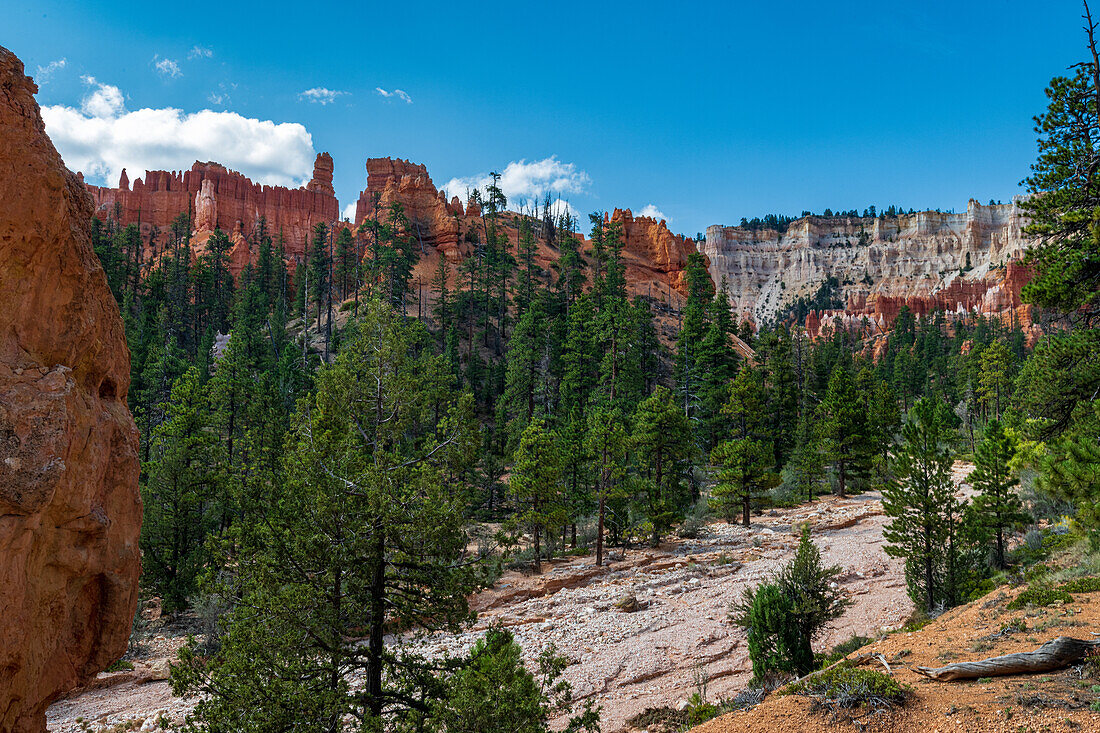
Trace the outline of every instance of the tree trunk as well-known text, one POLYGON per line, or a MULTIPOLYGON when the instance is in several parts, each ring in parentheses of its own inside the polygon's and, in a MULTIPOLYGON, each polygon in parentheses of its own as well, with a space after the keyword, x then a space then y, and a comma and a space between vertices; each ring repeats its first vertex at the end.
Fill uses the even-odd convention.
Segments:
POLYGON ((1100 640, 1088 641, 1062 636, 1047 642, 1034 651, 1017 653, 984 659, 980 661, 955 663, 940 668, 915 667, 914 671, 932 679, 946 681, 1049 671, 1066 667, 1088 656, 1100 646, 1100 640))
POLYGON ((742 524, 745 528, 750 526, 750 497, 748 494, 744 494, 742 498, 742 524))
POLYGON ((381 534, 381 528, 375 527, 378 534, 374 550, 375 558, 370 593, 371 600, 370 631, 368 646, 367 671, 367 694, 370 711, 373 716, 381 718, 383 706, 383 692, 382 688, 385 614, 385 541, 381 534))
POLYGON ((541 568, 540 531, 537 525, 534 529, 534 553, 535 567, 537 572, 541 572, 541 568))
POLYGON ((997 543, 997 564, 998 568, 1003 569, 1005 568, 1004 528, 998 526, 996 535, 997 543))
POLYGON ((599 493, 598 512, 598 522, 596 542, 596 567, 602 566, 603 562, 603 551, 605 512, 605 496, 602 488, 599 493))

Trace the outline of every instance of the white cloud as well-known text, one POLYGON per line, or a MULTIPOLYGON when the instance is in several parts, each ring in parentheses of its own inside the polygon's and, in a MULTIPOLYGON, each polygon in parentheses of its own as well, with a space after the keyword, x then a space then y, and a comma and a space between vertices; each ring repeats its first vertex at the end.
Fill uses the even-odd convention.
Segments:
POLYGON ((126 110, 123 93, 116 87, 99 83, 92 77, 84 77, 85 82, 93 87, 82 101, 79 109, 65 105, 43 106, 42 113, 47 132, 70 169, 82 171, 89 180, 115 185, 123 168, 127 169, 132 179, 143 176, 145 169, 188 170, 195 160, 213 160, 236 170, 263 184, 294 186, 304 185, 311 174, 315 154, 310 134, 303 125, 246 118, 236 113, 205 110, 188 114, 176 108, 126 110))
POLYGON ((45 67, 38 65, 36 71, 36 81, 40 83, 46 83, 54 73, 65 68, 67 64, 67 58, 61 58, 50 62, 45 67))
POLYGON ((664 220, 667 222, 671 222, 671 218, 668 217, 653 204, 652 203, 647 205, 641 210, 637 212, 637 216, 649 217, 658 220, 664 220))
POLYGON ((182 73, 177 62, 168 58, 160 58, 159 55, 155 55, 153 61, 155 70, 165 78, 176 78, 182 76, 182 73))
POLYGON ((230 92, 237 88, 237 84, 233 83, 227 84, 223 82, 218 84, 218 89, 210 92, 207 96, 207 100, 213 105, 224 106, 230 102, 231 98, 230 92))
MULTIPOLYGON (((575 164, 559 161, 555 155, 541 160, 528 162, 524 159, 510 162, 500 174, 499 186, 511 205, 526 201, 540 204, 547 193, 557 197, 568 194, 583 194, 591 184, 591 179, 586 172, 577 169, 575 164)), ((492 180, 490 175, 482 174, 476 176, 452 179, 442 187, 451 196, 465 197, 468 191, 478 189, 484 195, 492 180)))
POLYGON ((355 218, 356 208, 357 203, 353 201, 344 207, 341 213, 341 218, 354 222, 355 218))
POLYGON ((579 210, 567 201, 563 199, 557 199, 552 201, 550 207, 552 215, 556 218, 560 218, 563 213, 568 213, 576 222, 581 229, 587 222, 587 217, 583 215, 579 210))
POLYGON ((95 77, 85 75, 81 77, 83 82, 88 85, 96 88, 82 99, 81 109, 86 116, 99 118, 111 118, 116 116, 124 110, 124 98, 118 87, 98 83, 95 77))
POLYGON ((191 60, 199 58, 211 58, 214 52, 210 49, 196 44, 188 53, 187 58, 191 60))
POLYGON ((335 101, 337 97, 347 95, 348 92, 333 90, 321 87, 315 87, 304 91, 299 94, 299 99, 303 99, 315 103, 326 105, 335 101))
POLYGON ((410 95, 401 89, 395 89, 391 91, 388 91, 380 87, 376 87, 376 92, 384 98, 391 99, 398 99, 408 104, 412 104, 412 100, 410 95))

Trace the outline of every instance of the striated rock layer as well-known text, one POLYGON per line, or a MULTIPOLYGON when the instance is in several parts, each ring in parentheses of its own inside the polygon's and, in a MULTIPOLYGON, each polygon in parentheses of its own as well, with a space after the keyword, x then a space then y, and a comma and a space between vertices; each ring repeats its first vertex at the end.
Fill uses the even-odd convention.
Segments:
MULTIPOLYGON (((104 220, 118 213, 121 224, 139 224, 146 243, 154 227, 164 233, 180 213, 192 213, 196 234, 208 234, 218 227, 233 238, 234 244, 231 260, 235 274, 257 255, 249 249, 262 217, 266 219, 267 230, 273 237, 281 232, 285 238, 288 257, 291 261, 303 258, 312 228, 318 223, 332 224, 339 219, 339 207, 332 184, 333 162, 328 152, 317 155, 312 180, 303 188, 291 189, 254 183, 242 174, 213 162, 195 163, 188 172, 146 171, 145 179, 137 178, 131 186, 125 169, 116 188, 87 185, 94 199, 96 216, 104 220)), ((155 257, 155 242, 146 254, 155 257)), ((201 236, 196 244, 206 241, 201 236)))
POLYGON ((33 94, 38 90, 12 52, 0 47, 0 236, 0 730, 21 733, 44 731, 46 706, 60 695, 89 679, 125 652, 137 600, 141 506, 138 490, 137 432, 126 404, 130 365, 121 318, 89 239, 92 202, 79 179, 67 170, 47 136, 33 94))
MULTIPOLYGON (((710 272, 716 283, 726 282, 734 306, 760 320, 774 316, 782 306, 800 296, 810 296, 828 276, 837 278, 852 313, 881 315, 887 328, 903 301, 914 310, 933 308, 956 311, 961 303, 966 310, 986 301, 986 295, 1003 281, 1006 272, 997 268, 1021 257, 1029 242, 1022 233, 1023 222, 1018 199, 1009 204, 982 205, 971 199, 965 213, 922 212, 910 215, 870 218, 809 216, 791 223, 786 233, 716 225, 708 227, 704 249, 711 262, 710 272)), ((1018 299, 1019 288, 1009 300, 1018 299)))

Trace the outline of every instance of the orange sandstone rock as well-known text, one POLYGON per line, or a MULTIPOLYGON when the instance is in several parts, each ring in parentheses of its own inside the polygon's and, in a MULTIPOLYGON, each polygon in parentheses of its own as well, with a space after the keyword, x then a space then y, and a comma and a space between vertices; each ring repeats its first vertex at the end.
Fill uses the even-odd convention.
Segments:
POLYGON ((605 221, 622 223, 624 239, 624 255, 632 256, 645 263, 653 270, 667 275, 669 284, 686 296, 687 283, 684 277, 684 272, 689 254, 696 251, 695 241, 672 233, 663 219, 659 221, 651 217, 641 216, 635 217, 629 209, 615 209, 609 217, 605 213, 605 221))
MULTIPOLYGON (((294 189, 256 184, 242 174, 212 162, 196 162, 188 172, 146 171, 144 180, 137 178, 131 187, 127 173, 123 170, 118 188, 87 186, 94 200, 96 216, 104 220, 117 214, 122 225, 139 224, 146 243, 155 226, 163 234, 180 213, 191 213, 195 233, 212 232, 217 226, 228 234, 239 230, 242 237, 253 238, 262 216, 266 221, 267 231, 274 237, 281 232, 286 240, 286 251, 291 262, 304 258, 311 231, 317 223, 334 224, 339 218, 339 206, 332 186, 333 160, 327 152, 317 155, 312 180, 303 188, 294 189)), ((249 258, 237 256, 233 261, 235 276, 249 258)), ((147 255, 152 254, 152 248, 147 245, 147 255)))
POLYGON ((138 490, 137 432, 126 405, 130 363, 121 318, 89 239, 92 202, 79 178, 68 171, 47 136, 33 94, 38 90, 12 52, 0 47, 0 223, 0 730, 18 733, 45 731, 45 708, 61 694, 87 681, 125 652, 137 600, 141 506, 138 490))
POLYGON ((457 197, 448 202, 442 192, 437 190, 423 164, 414 164, 407 160, 386 158, 371 158, 365 163, 368 174, 367 186, 358 199, 354 224, 359 225, 372 218, 384 221, 392 204, 400 203, 412 229, 409 234, 416 237, 421 247, 433 246, 453 263, 459 263, 469 252, 469 247, 461 244, 462 222, 464 216, 476 217, 478 213, 464 211, 457 197))

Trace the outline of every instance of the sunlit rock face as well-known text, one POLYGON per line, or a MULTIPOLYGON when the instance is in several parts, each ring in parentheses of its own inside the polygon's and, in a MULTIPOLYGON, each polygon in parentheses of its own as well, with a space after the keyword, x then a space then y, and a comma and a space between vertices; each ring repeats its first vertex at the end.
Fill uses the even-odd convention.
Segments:
POLYGON ((34 95, 37 88, 13 53, 0 47, 0 273, 0 731, 44 732, 46 707, 61 694, 89 680, 125 652, 137 600, 141 506, 138 484, 138 435, 126 403, 130 365, 122 321, 89 238, 93 203, 79 178, 67 170, 45 132, 34 95))
POLYGON ((167 233, 178 214, 191 214, 193 245, 199 248, 218 227, 234 240, 229 264, 235 276, 258 256, 257 240, 262 220, 268 234, 274 238, 281 235, 290 265, 304 259, 313 227, 320 222, 330 226, 339 220, 339 205, 332 186, 333 160, 327 152, 317 155, 312 178, 305 187, 292 189, 255 183, 242 174, 214 162, 195 162, 188 171, 149 171, 131 183, 124 169, 117 187, 86 186, 94 199, 95 215, 101 219, 116 218, 122 225, 139 224, 145 244, 144 258, 148 261, 164 252, 167 233))

